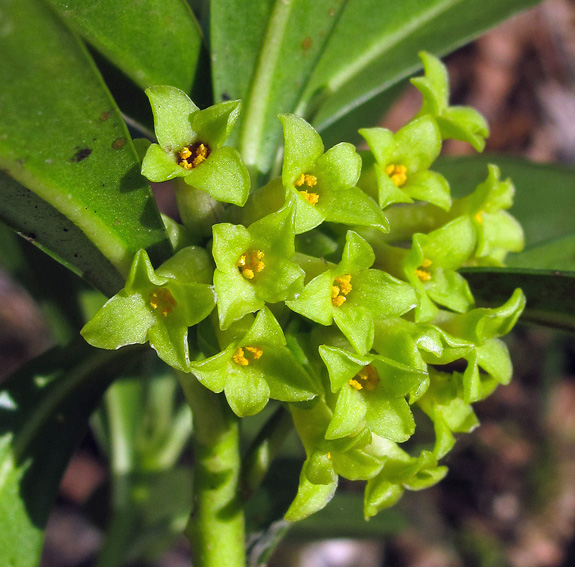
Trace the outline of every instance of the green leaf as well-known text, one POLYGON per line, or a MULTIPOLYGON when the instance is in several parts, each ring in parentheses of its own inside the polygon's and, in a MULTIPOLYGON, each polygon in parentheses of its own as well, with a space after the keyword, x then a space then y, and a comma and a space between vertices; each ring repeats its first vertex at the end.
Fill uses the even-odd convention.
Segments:
POLYGON ((154 249, 154 257, 163 259, 170 251, 168 240, 148 185, 139 173, 140 163, 120 114, 84 48, 47 7, 39 0, 24 0, 16 5, 11 3, 3 7, 3 23, 5 32, 0 37, 1 66, 0 117, 0 167, 19 182, 51 205, 82 230, 107 259, 123 274, 127 273, 133 255, 139 248, 154 249))
MULTIPOLYGON (((565 236, 573 233, 573 212, 575 208, 575 169, 555 164, 538 164, 515 158, 497 155, 482 155, 472 157, 441 159, 436 162, 435 168, 446 176, 451 186, 454 196, 460 197, 471 192, 477 185, 485 181, 488 163, 496 163, 501 171, 501 179, 511 178, 516 188, 513 206, 508 210, 521 224, 525 234, 526 246, 530 247, 551 239, 565 236)), ((511 265, 513 256, 511 254, 508 259, 511 265)))
POLYGON ((180 0, 139 0, 135 2, 118 2, 114 0, 89 0, 71 3, 64 0, 48 0, 69 25, 142 88, 163 84, 172 85, 189 92, 193 84, 202 42, 201 32, 198 24, 187 3, 180 0))
POLYGON ((575 271, 575 234, 571 234, 530 248, 519 254, 514 255, 506 262, 510 267, 519 268, 533 268, 551 270, 560 270, 575 271))
POLYGON ((517 269, 482 269, 478 268, 462 270, 472 289, 474 296, 479 304, 500 305, 508 299, 516 288, 521 288, 527 297, 527 304, 522 317, 522 321, 575 331, 575 295, 573 291, 575 287, 575 272, 517 269))
POLYGON ((281 139, 281 126, 277 118, 278 113, 294 111, 310 76, 346 0, 275 0, 262 0, 251 2, 248 9, 242 0, 215 0, 211 7, 211 39, 215 100, 226 98, 242 98, 244 103, 239 132, 236 132, 240 151, 247 166, 254 174, 268 174, 281 139))
POLYGON ((95 350, 81 341, 62 349, 53 349, 7 380, 0 391, 0 516, 0 556, 5 564, 14 567, 36 567, 39 562, 43 539, 43 531, 63 473, 74 448, 84 431, 91 413, 109 383, 138 350, 126 349, 120 354, 95 350))
POLYGON ((0 172, 0 219, 27 240, 107 295, 112 295, 123 287, 123 279, 118 271, 102 254, 79 228, 53 207, 4 173, 0 172))
POLYGON ((347 113, 379 94, 421 67, 417 54, 422 49, 437 53, 446 53, 476 37, 483 31, 523 9, 536 4, 539 0, 465 0, 405 0, 398 2, 375 0, 356 0, 347 4, 324 53, 306 89, 299 110, 307 118, 313 117, 312 122, 318 130, 322 130, 347 113))

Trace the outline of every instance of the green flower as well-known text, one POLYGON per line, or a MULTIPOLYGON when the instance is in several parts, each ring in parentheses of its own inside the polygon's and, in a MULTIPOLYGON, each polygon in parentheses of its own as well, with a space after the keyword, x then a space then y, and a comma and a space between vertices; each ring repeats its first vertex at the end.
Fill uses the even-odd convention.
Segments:
POLYGON ((265 303, 273 303, 292 298, 303 288, 304 271, 292 261, 295 252, 293 224, 294 209, 292 202, 282 209, 263 218, 247 227, 224 223, 213 226, 214 239, 212 252, 217 266, 214 275, 214 282, 218 300, 218 313, 222 329, 226 329, 231 323, 240 319, 248 313, 254 312, 264 307, 265 303))
POLYGON ((343 439, 329 440, 325 439, 325 432, 333 414, 325 402, 321 399, 311 407, 302 407, 292 404, 290 408, 296 429, 304 445, 307 457, 301 472, 298 492, 284 518, 289 521, 299 521, 323 508, 331 499, 337 487, 340 475, 349 480, 367 480, 378 473, 382 465, 382 459, 369 453, 372 436, 369 430, 365 428, 356 434, 343 439))
POLYGON ((319 350, 321 356, 328 369, 331 389, 337 396, 332 418, 325 434, 326 439, 338 439, 352 434, 364 424, 378 436, 398 442, 404 442, 414 433, 415 425, 411 411, 405 397, 410 395, 421 396, 428 383, 427 372, 411 368, 380 355, 372 355, 360 356, 339 348, 322 345, 319 350))
POLYGON ((136 254, 124 289, 109 300, 84 327, 81 332, 86 341, 95 347, 107 349, 117 349, 125 345, 149 343, 157 352, 160 358, 174 368, 185 371, 189 370, 188 328, 207 317, 216 304, 212 286, 206 283, 211 279, 211 263, 206 251, 196 246, 183 249, 161 266, 158 270, 154 270, 145 249, 136 254))
POLYGON ((449 184, 441 174, 428 170, 441 151, 441 140, 440 133, 435 121, 430 116, 423 116, 407 125, 395 134, 384 128, 360 129, 359 133, 365 138, 375 159, 375 163, 369 159, 364 159, 364 169, 358 185, 367 191, 378 195, 379 205, 383 208, 395 203, 411 203, 415 200, 426 201, 445 210, 450 209, 451 201, 449 184))
POLYGON ((191 363, 191 371, 204 386, 216 393, 224 392, 230 407, 240 417, 256 414, 264 408, 270 398, 286 402, 293 402, 311 400, 318 392, 315 384, 287 347, 283 331, 269 309, 265 308, 258 313, 248 331, 232 342, 219 354, 200 361, 191 363))
MULTIPOLYGON (((474 344, 461 338, 452 336, 438 326, 427 323, 416 323, 400 318, 394 318, 376 322, 374 343, 373 348, 378 354, 392 359, 410 368, 424 371, 428 371, 428 365, 436 366, 449 364, 464 357, 474 349, 474 344)), ((419 398, 428 385, 423 383, 419 393, 409 396, 412 402, 419 398)))
MULTIPOLYGON (((283 125, 285 142, 282 181, 285 190, 296 196, 295 233, 299 234, 310 230, 325 221, 363 226, 372 226, 384 231, 388 230, 387 220, 375 202, 355 185, 358 181, 361 169, 361 159, 352 144, 341 143, 324 152, 324 145, 318 133, 303 119, 291 114, 281 114, 280 118, 283 125)), ((275 189, 272 182, 270 188, 275 189)))
POLYGON ((249 175, 237 150, 231 147, 222 147, 240 112, 240 101, 228 101, 220 103, 201 111, 182 90, 169 86, 153 86, 145 90, 152 105, 156 134, 159 144, 152 144, 148 149, 142 164, 142 175, 154 182, 160 182, 182 176, 187 184, 206 192, 216 200, 241 205, 245 204, 250 188, 249 175))
POLYGON ((357 351, 363 354, 369 351, 373 342, 374 320, 399 316, 413 309, 418 304, 412 287, 379 270, 369 269, 375 260, 374 252, 366 240, 353 231, 348 231, 341 261, 338 265, 325 271, 311 280, 296 299, 286 302, 290 309, 316 322, 326 326, 335 323, 357 351))
POLYGON ((460 314, 441 312, 437 324, 448 333, 471 343, 475 346, 470 352, 462 357, 467 360, 467 367, 463 375, 463 397, 466 402, 473 402, 483 399, 488 395, 500 384, 508 384, 512 376, 512 366, 507 347, 499 338, 510 332, 523 311, 526 301, 525 297, 520 289, 516 289, 509 300, 499 308, 479 308, 460 314))
POLYGON ((512 206, 515 189, 510 179, 501 182, 499 168, 493 165, 488 165, 489 172, 486 181, 477 186, 476 190, 466 197, 456 200, 451 212, 452 216, 468 215, 471 219, 477 234, 477 245, 474 255, 474 263, 481 265, 494 265, 501 266, 508 252, 520 252, 524 246, 524 234, 521 226, 513 216, 505 211, 512 206))
POLYGON ((462 384, 464 379, 461 374, 456 372, 450 373, 439 372, 432 369, 430 373, 430 387, 423 397, 416 403, 426 413, 433 422, 436 439, 433 453, 438 460, 450 452, 456 442, 453 433, 469 433, 478 426, 479 422, 469 402, 465 401, 462 384))
POLYGON ((412 84, 423 94, 423 106, 417 116, 429 114, 435 118, 443 139, 454 139, 468 142, 478 151, 482 151, 485 146, 485 139, 489 134, 489 127, 483 116, 473 108, 461 106, 449 106, 449 84, 447 70, 440 60, 427 52, 420 52, 419 56, 423 62, 425 70, 425 76, 411 79, 412 84))
POLYGON ((385 461, 378 475, 367 481, 364 498, 364 512, 366 519, 376 515, 379 511, 394 505, 401 497, 406 489, 411 490, 420 490, 430 487, 444 478, 448 471, 446 466, 438 466, 437 459, 431 452, 423 450, 418 457, 412 457, 392 442, 385 439, 380 439, 375 436, 372 442, 372 452, 380 456, 385 461))
POLYGON ((420 301, 415 311, 415 321, 420 322, 431 321, 437 313, 436 303, 457 312, 465 312, 473 305, 474 301, 466 279, 456 272, 472 255, 475 249, 476 241, 475 231, 470 218, 460 217, 427 234, 414 234, 411 249, 406 249, 383 245, 378 246, 377 266, 400 278, 407 280, 416 290, 420 301))

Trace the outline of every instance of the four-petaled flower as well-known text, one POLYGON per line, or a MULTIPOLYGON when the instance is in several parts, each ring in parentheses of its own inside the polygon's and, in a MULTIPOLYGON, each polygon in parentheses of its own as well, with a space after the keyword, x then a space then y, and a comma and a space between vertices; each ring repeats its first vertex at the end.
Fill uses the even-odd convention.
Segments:
POLYGON ((124 289, 111 298, 84 327, 81 332, 86 341, 97 348, 116 349, 126 345, 149 343, 157 352, 159 357, 171 366, 183 371, 189 371, 188 328, 206 318, 213 309, 216 303, 213 287, 208 284, 211 274, 211 262, 205 250, 197 247, 183 248, 155 271, 145 250, 141 250, 136 254, 124 289))
MULTIPOLYGON (((235 339, 219 354, 200 361, 191 363, 191 371, 205 387, 217 393, 224 391, 227 401, 234 412, 239 416, 254 415, 263 409, 270 398, 287 402, 307 401, 318 394, 318 388, 287 347, 283 332, 279 324, 269 309, 264 307, 256 316, 248 330, 235 339)), ((254 316, 248 315, 248 320, 254 316)))
POLYGON ((242 206, 247 199, 250 187, 249 175, 237 150, 223 145, 240 113, 240 101, 228 101, 217 104, 204 110, 200 110, 183 91, 171 86, 154 86, 145 90, 151 103, 154 116, 155 131, 159 144, 152 144, 148 149, 142 164, 142 174, 151 181, 158 182, 180 177, 189 185, 206 192, 217 200, 242 206))
POLYGON ((341 143, 324 152, 324 146, 320 136, 306 121, 292 114, 283 114, 279 116, 283 124, 285 143, 282 177, 283 186, 289 195, 296 194, 295 233, 299 234, 310 230, 325 221, 363 226, 371 226, 383 231, 388 231, 388 222, 381 210, 374 201, 356 186, 361 170, 361 159, 352 144, 341 143))
POLYGON ((356 350, 363 354, 369 351, 373 342, 374 320, 403 315, 415 307, 417 302, 413 287, 380 270, 370 269, 375 259, 374 253, 367 241, 353 231, 348 231, 341 261, 338 265, 326 270, 308 283, 301 294, 294 300, 286 302, 290 309, 322 325, 331 325, 333 320, 356 350))
POLYGON ((373 155, 365 154, 363 171, 359 183, 360 187, 378 196, 379 204, 383 208, 395 203, 411 203, 415 200, 426 201, 448 211, 451 204, 450 189, 446 180, 441 174, 428 170, 441 151, 441 139, 439 130, 434 119, 428 116, 423 116, 409 124, 394 134, 389 130, 382 128, 360 129, 360 133, 366 140, 373 155))
POLYGON ((224 223, 213 226, 214 239, 212 252, 216 263, 214 282, 218 300, 218 310, 220 325, 224 329, 247 314, 263 308, 266 303, 275 303, 294 297, 303 287, 304 272, 292 259, 295 253, 293 223, 294 206, 290 203, 282 209, 263 218, 247 227, 224 223))

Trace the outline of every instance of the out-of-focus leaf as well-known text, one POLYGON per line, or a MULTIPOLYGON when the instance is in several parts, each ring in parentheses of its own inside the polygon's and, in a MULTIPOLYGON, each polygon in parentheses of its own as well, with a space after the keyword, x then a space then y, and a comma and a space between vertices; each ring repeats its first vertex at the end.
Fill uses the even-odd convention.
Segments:
POLYGON ((509 267, 520 268, 571 271, 575 272, 575 234, 571 234, 530 248, 519 254, 513 254, 506 263, 509 267))
POLYGON ((277 116, 281 113, 294 111, 311 74, 346 0, 254 0, 248 10, 243 0, 214 0, 211 9, 211 43, 215 99, 242 98, 244 102, 236 134, 242 156, 249 169, 255 174, 267 174, 276 156, 282 130, 277 116))
POLYGON ((415 0, 355 0, 348 3, 303 97, 304 102, 298 110, 307 118, 313 118, 313 124, 320 131, 339 118, 412 73, 421 66, 417 54, 421 49, 440 54, 446 53, 478 36, 483 31, 521 10, 536 4, 539 0, 415 0))
POLYGON ((544 270, 500 269, 494 269, 474 268, 461 270, 470 285, 477 303, 481 305, 501 305, 508 299, 516 288, 521 288, 526 295, 527 303, 521 320, 566 330, 575 331, 575 272, 548 271, 544 270))
POLYGON ((0 219, 27 240, 107 295, 112 295, 123 287, 123 278, 115 267, 102 254, 78 227, 53 207, 10 177, 0 171, 0 219))
POLYGON ((36 567, 39 562, 43 539, 43 531, 63 473, 74 448, 85 430, 90 415, 108 384, 126 365, 139 348, 130 348, 117 352, 101 351, 94 349, 82 341, 63 349, 55 349, 38 358, 2 384, 0 391, 0 555, 3 564, 12 567, 36 567))
POLYGON ((170 251, 168 239, 147 183, 139 172, 140 164, 124 123, 85 49, 56 16, 39 0, 9 0, 2 5, 2 32, 0 36, 0 132, 0 167, 19 182, 51 205, 78 226, 110 262, 123 274, 127 273, 134 253, 141 248, 151 249, 156 260, 164 259, 170 251))
POLYGON ((299 539, 330 537, 360 538, 377 537, 398 533, 407 527, 408 522, 401 512, 395 509, 386 510, 366 522, 364 518, 363 501, 363 493, 351 494, 342 492, 335 495, 331 502, 322 510, 302 521, 293 524, 289 536, 299 539))
POLYGON ((514 203, 509 212, 518 219, 524 229, 527 248, 548 240, 572 234, 574 229, 575 193, 575 169, 557 165, 539 164, 520 159, 497 155, 478 155, 478 156, 459 158, 443 158, 434 164, 434 168, 446 176, 451 186, 454 196, 460 197, 471 192, 480 183, 487 178, 487 165, 492 162, 500 167, 502 179, 511 178, 516 188, 514 203))
POLYGON ((181 0, 136 0, 120 2, 116 0, 83 0, 79 2, 70 2, 66 0, 48 0, 51 4, 68 23, 99 51, 129 76, 142 88, 160 84, 173 85, 189 93, 193 83, 202 41, 200 28, 187 3, 181 0))

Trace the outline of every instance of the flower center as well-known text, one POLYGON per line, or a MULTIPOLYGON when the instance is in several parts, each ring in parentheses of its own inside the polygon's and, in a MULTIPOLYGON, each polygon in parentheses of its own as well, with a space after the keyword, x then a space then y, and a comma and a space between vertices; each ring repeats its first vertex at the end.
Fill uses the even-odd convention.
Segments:
POLYGON ((370 364, 362 368, 348 383, 350 386, 358 391, 364 389, 371 391, 375 390, 380 380, 376 369, 370 364))
MULTIPOLYGON (((295 182, 294 184, 297 188, 305 185, 310 188, 314 187, 317 183, 317 179, 314 175, 302 173, 295 182)), ((306 189, 300 190, 297 192, 304 197, 311 205, 315 206, 319 200, 319 194, 312 192, 310 192, 306 189)))
POLYGON ((192 169, 196 167, 206 160, 210 154, 210 148, 205 143, 197 142, 191 145, 186 146, 179 151, 177 155, 178 157, 177 164, 187 169, 192 169))
POLYGON ((260 359, 263 354, 263 350, 259 347, 255 346, 246 346, 237 348, 232 357, 232 360, 237 364, 241 366, 248 366, 251 361, 260 359))
POLYGON ((160 288, 150 293, 149 300, 149 304, 154 311, 159 311, 162 316, 165 317, 173 311, 173 308, 177 306, 177 303, 170 291, 166 288, 160 288))
POLYGON ((402 187, 407 180, 407 170, 405 166, 401 165, 390 164, 385 167, 385 172, 390 178, 393 183, 398 187, 402 187))
POLYGON ((428 259, 424 259, 422 265, 418 267, 415 271, 415 273, 421 282, 426 282, 431 280, 432 276, 430 272, 427 268, 429 268, 433 263, 428 259))
POLYGON ((335 279, 331 289, 331 301, 334 306, 339 307, 346 301, 346 297, 352 289, 351 280, 351 274, 346 274, 335 278, 335 279))
POLYGON ((250 280, 254 278, 255 274, 261 272, 265 267, 265 263, 262 261, 265 255, 263 251, 259 250, 254 250, 243 253, 237 263, 237 266, 240 272, 246 279, 250 280))
POLYGON ((475 218, 479 224, 482 224, 483 220, 482 215, 482 211, 480 211, 474 215, 475 218))

